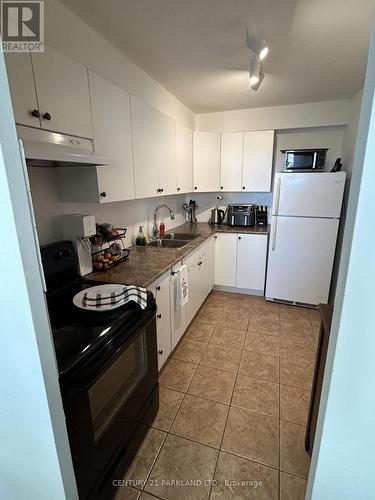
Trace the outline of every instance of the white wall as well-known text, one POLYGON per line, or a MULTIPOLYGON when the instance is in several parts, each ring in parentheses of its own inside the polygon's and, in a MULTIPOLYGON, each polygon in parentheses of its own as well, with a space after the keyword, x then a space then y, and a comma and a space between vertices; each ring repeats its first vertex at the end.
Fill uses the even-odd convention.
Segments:
POLYGON ((354 156, 357 136, 360 112, 363 95, 363 89, 353 97, 350 103, 349 123, 345 129, 343 139, 342 153, 343 169, 347 174, 346 184, 344 194, 343 205, 337 241, 337 247, 333 269, 330 296, 330 301, 332 302, 336 292, 337 282, 342 250, 344 232, 347 213, 348 201, 350 192, 352 169, 353 171, 354 156))
POLYGON ((194 127, 194 116, 192 112, 161 85, 135 64, 116 48, 57 0, 47 0, 45 4, 45 29, 46 43, 59 50, 113 83, 136 95, 141 99, 178 121, 192 128, 194 127))
POLYGON ((2 342, 0 352, 0 499, 23 500, 33 498, 43 500, 78 500, 69 448, 59 386, 54 350, 38 264, 26 191, 2 53, 0 53, 0 196, 1 200, 0 221, 3 243, 0 248, 0 309, 2 342))
POLYGON ((284 170, 284 165, 285 157, 280 150, 299 148, 329 148, 326 159, 325 170, 328 171, 332 168, 337 157, 342 157, 343 147, 343 141, 345 130, 344 126, 321 127, 285 130, 279 130, 276 132, 275 149, 275 170, 280 171, 284 170))
POLYGON ((355 152, 347 218, 331 333, 315 442, 307 494, 307 498, 331 500, 366 500, 374 497, 375 485, 375 439, 374 426, 375 404, 375 318, 373 313, 374 303, 375 261, 374 257, 375 235, 369 222, 373 209, 375 186, 375 33, 375 24, 372 35, 355 152))
POLYGON ((261 108, 247 109, 201 114, 195 115, 195 120, 196 130, 205 131, 220 131, 225 132, 267 129, 291 129, 327 126, 345 125, 348 123, 350 112, 350 100, 333 101, 282 106, 273 106, 261 108))

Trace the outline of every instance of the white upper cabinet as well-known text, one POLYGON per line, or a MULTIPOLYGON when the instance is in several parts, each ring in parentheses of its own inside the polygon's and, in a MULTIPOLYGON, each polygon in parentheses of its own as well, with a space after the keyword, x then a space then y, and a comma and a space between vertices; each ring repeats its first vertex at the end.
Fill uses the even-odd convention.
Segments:
POLYGON ((156 111, 132 94, 130 99, 131 105, 131 117, 134 159, 135 190, 136 198, 152 197, 159 195, 158 176, 158 143, 156 131, 157 127, 157 118, 156 111))
POLYGON ((157 134, 158 166, 158 189, 160 189, 159 194, 166 195, 176 193, 176 125, 174 120, 158 111, 155 111, 157 116, 156 126, 157 134))
POLYGON ((30 53, 18 53, 14 54, 6 52, 5 56, 7 72, 13 107, 15 118, 15 122, 19 124, 35 127, 40 127, 39 109, 38 105, 33 73, 31 58, 30 53))
POLYGON ((176 156, 177 182, 176 191, 179 193, 187 193, 192 192, 193 188, 193 135, 192 130, 185 126, 178 123, 176 123, 176 156))
POLYGON ((130 97, 128 93, 92 72, 89 72, 89 78, 95 149, 98 154, 108 157, 110 165, 97 167, 99 202, 112 202, 133 199, 135 198, 134 175, 131 136, 130 113, 130 97))
POLYGON ((267 130, 265 131, 255 131, 245 132, 244 137, 243 173, 242 182, 242 190, 256 192, 271 191, 272 166, 274 139, 274 130, 267 130))
POLYGON ((235 132, 233 133, 222 133, 221 138, 221 178, 220 189, 229 192, 242 191, 242 174, 243 156, 244 136, 244 132, 235 132))
POLYGON ((220 133, 212 132, 194 132, 194 191, 201 192, 219 191, 220 185, 220 144, 221 140, 220 133))
POLYGON ((46 47, 45 53, 32 54, 32 60, 42 128, 49 130, 88 138, 92 138, 92 127, 87 70, 85 67, 50 47, 46 47))

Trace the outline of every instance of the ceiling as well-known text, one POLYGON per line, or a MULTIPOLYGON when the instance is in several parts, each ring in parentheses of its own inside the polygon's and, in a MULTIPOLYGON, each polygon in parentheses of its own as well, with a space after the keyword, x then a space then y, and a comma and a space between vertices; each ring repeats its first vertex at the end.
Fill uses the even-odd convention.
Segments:
POLYGON ((331 100, 351 97, 363 86, 374 0, 105 0, 61 0, 64 4, 105 37, 192 110, 198 113, 224 110, 331 100), (258 92, 249 90, 248 81, 251 52, 246 46, 246 25, 259 36, 267 40, 270 52, 264 63, 265 78, 258 92))

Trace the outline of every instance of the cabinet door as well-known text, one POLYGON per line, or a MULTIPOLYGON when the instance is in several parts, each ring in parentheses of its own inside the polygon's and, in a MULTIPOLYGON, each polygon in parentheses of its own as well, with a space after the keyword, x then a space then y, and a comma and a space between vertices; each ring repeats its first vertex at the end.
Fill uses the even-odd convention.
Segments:
POLYGON ((141 198, 157 196, 159 194, 158 189, 160 189, 158 185, 158 154, 156 132, 156 117, 155 110, 131 94, 131 117, 133 144, 134 162, 135 190, 136 198, 141 198))
POLYGON ((215 255, 215 284, 221 286, 236 287, 236 273, 237 241, 237 234, 221 233, 216 234, 215 255))
POLYGON ((8 80, 11 94, 14 114, 16 123, 34 127, 40 127, 40 119, 36 116, 32 115, 32 110, 39 111, 32 68, 31 57, 29 53, 20 53, 14 54, 6 52, 5 57, 8 80))
POLYGON ((242 189, 242 174, 243 154, 244 132, 237 132, 235 133, 223 133, 221 136, 221 189, 228 192, 241 191, 242 189))
POLYGON ((176 151, 175 147, 176 143, 176 134, 175 121, 170 118, 159 111, 155 110, 157 122, 156 121, 157 131, 158 170, 158 182, 161 195, 175 194, 176 190, 176 151))
POLYGON ((187 325, 191 322, 198 310, 200 306, 201 302, 201 280, 199 261, 200 263, 200 254, 196 251, 186 259, 186 263, 188 271, 189 299, 187 304, 186 311, 187 325))
POLYGON ((238 234, 237 257, 237 280, 236 284, 237 288, 241 288, 260 291, 264 292, 267 251, 267 235, 251 234, 238 234))
POLYGON ((110 159, 110 165, 97 168, 99 198, 100 202, 112 202, 133 199, 135 198, 133 161, 132 152, 130 120, 130 97, 128 93, 97 75, 89 71, 90 90, 93 124, 95 150, 100 154, 106 156, 110 159))
POLYGON ((209 292, 212 290, 215 284, 215 249, 216 241, 215 237, 211 237, 209 241, 208 256, 209 254, 209 292))
POLYGON ((212 192, 219 191, 220 185, 220 133, 204 132, 194 132, 194 191, 199 192, 212 192))
POLYGON ((193 135, 192 130, 176 122, 176 156, 177 178, 177 192, 182 193, 187 193, 192 192, 193 188, 193 135))
POLYGON ((271 190, 272 167, 273 159, 274 130, 268 130, 266 131, 257 131, 245 132, 244 137, 243 177, 242 183, 243 191, 264 192, 271 190))
POLYGON ((92 138, 92 126, 87 69, 85 67, 59 52, 47 46, 44 53, 32 54, 32 58, 36 88, 41 116, 41 126, 45 129, 83 137, 92 138), (45 118, 46 113, 50 114, 50 119, 45 118))
POLYGON ((160 370, 166 360, 170 354, 172 349, 171 346, 170 313, 169 279, 169 276, 168 276, 150 287, 150 289, 154 294, 157 304, 157 315, 156 319, 157 331, 158 365, 160 370))
POLYGON ((177 307, 177 294, 178 290, 177 290, 179 279, 177 274, 173 275, 175 276, 171 276, 170 283, 170 299, 171 321, 171 332, 172 350, 174 349, 185 331, 187 326, 186 319, 186 305, 182 307, 177 307))

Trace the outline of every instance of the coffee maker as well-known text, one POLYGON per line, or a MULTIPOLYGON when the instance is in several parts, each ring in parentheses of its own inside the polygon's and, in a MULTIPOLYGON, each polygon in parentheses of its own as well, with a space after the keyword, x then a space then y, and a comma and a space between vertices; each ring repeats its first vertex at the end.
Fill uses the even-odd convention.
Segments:
POLYGON ((91 245, 89 238, 96 234, 96 223, 95 216, 91 215, 73 214, 69 214, 62 217, 62 226, 63 238, 72 241, 78 257, 78 268, 80 276, 84 276, 92 272, 93 268, 92 266, 91 245))

